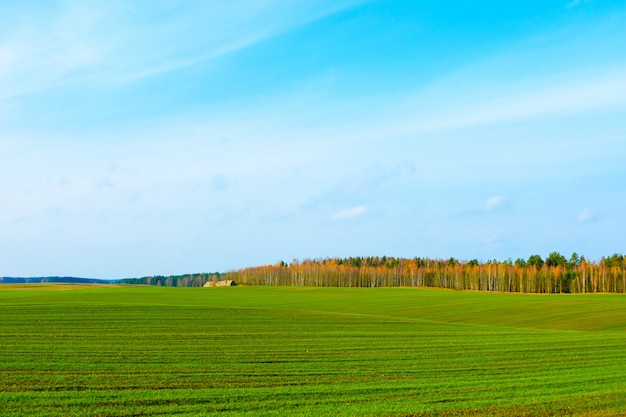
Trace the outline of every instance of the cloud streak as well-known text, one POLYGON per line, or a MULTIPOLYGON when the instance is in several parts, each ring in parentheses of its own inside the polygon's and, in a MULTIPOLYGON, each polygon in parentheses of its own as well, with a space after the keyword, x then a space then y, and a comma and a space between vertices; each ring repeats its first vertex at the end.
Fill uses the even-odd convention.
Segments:
POLYGON ((23 13, 24 19, 13 22, 5 28, 6 35, 0 39, 0 98, 8 99, 64 86, 82 84, 98 85, 134 82, 204 63, 239 51, 361 2, 357 0, 334 2, 324 0, 309 2, 305 5, 279 0, 271 0, 263 3, 238 0, 217 6, 204 3, 188 4, 175 12, 155 6, 137 11, 132 4, 121 2, 110 2, 105 6, 77 1, 63 2, 53 8, 52 17, 39 15, 31 8, 27 13, 23 13), (180 38, 186 38, 184 44, 180 44, 180 38))
MULTIPOLYGON (((512 122, 531 119, 556 117, 579 114, 611 106, 623 106, 626 102, 626 79, 621 75, 626 71, 626 67, 614 72, 597 74, 593 79, 603 80, 580 85, 580 79, 573 84, 556 87, 537 86, 535 90, 522 94, 511 91, 507 94, 506 87, 499 88, 499 97, 489 99, 474 97, 462 105, 441 101, 426 112, 417 107, 413 111, 405 106, 402 110, 395 108, 396 114, 414 114, 402 122, 365 132, 362 136, 373 138, 422 134, 512 122), (426 117, 419 115, 426 113, 426 117)), ((411 101, 421 102, 422 98, 415 98, 411 101)))
POLYGON ((367 210, 365 206, 361 205, 362 206, 358 206, 344 209, 337 212, 330 218, 336 221, 349 220, 354 219, 363 215, 367 210))
POLYGON ((590 208, 584 208, 579 214, 576 219, 578 223, 582 223, 581 224, 593 222, 596 218, 596 216, 590 208))
POLYGON ((500 196, 495 196, 490 198, 484 203, 483 208, 484 211, 493 211, 501 207, 504 203, 504 198, 500 196))

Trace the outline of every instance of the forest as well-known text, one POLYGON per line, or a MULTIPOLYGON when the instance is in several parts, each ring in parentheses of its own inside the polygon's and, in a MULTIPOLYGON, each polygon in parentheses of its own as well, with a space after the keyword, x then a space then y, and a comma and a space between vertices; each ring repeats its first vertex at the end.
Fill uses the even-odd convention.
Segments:
POLYGON ((201 287, 207 282, 220 280, 220 274, 216 272, 217 273, 206 273, 188 274, 168 276, 158 275, 139 278, 126 278, 118 280, 117 283, 123 284, 140 285, 170 286, 179 287, 201 287))
POLYGON ((454 258, 445 259, 382 257, 359 257, 294 260, 289 264, 283 261, 272 264, 245 268, 224 273, 207 273, 176 276, 159 276, 122 280, 121 283, 172 286, 201 286, 208 281, 233 280, 240 285, 321 286, 330 287, 434 287, 459 290, 533 293, 626 293, 626 258, 619 253, 590 262, 583 256, 573 253, 569 259, 557 252, 552 252, 544 259, 539 255, 532 255, 527 259, 480 262, 476 259, 461 261, 454 258))

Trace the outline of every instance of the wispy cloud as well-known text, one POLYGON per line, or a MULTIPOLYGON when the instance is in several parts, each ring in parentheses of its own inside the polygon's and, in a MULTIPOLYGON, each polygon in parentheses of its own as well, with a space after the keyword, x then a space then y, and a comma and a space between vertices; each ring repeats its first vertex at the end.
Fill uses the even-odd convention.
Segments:
POLYGON ((576 219, 578 223, 588 223, 593 221, 597 218, 593 211, 589 208, 584 208, 579 214, 576 219))
POLYGON ((504 202, 505 202, 504 198, 500 196, 495 196, 490 198, 484 203, 483 208, 484 211, 493 211, 503 206, 504 202))
POLYGON ((572 1, 566 4, 566 8, 574 8, 579 6, 583 4, 589 3, 592 0, 572 0, 572 1))
POLYGON ((333 220, 347 220, 356 218, 362 215, 366 212, 366 207, 362 205, 361 206, 353 207, 344 209, 337 212, 330 218, 333 220))
POLYGON ((223 174, 220 174, 213 176, 210 181, 210 186, 212 191, 215 192, 222 192, 226 190, 227 190, 230 185, 230 181, 223 174))
MULTIPOLYGON (((320 209, 327 210, 339 207, 352 207, 374 204, 404 181, 406 181, 415 176, 416 168, 412 162, 406 161, 399 162, 390 165, 370 164, 360 169, 352 169, 347 172, 335 168, 336 174, 325 178, 319 175, 316 185, 320 192, 312 198, 308 198, 300 207, 303 211, 312 212, 319 212, 320 209)), ((338 156, 346 152, 351 152, 351 148, 342 149, 334 144, 338 156)), ((336 164, 341 166, 342 160, 338 159, 336 164)), ((349 168, 349 164, 344 167, 349 168)))
POLYGON ((626 21, 626 16, 622 13, 582 27, 574 25, 561 29, 557 32, 548 32, 526 38, 492 56, 487 56, 457 68, 434 79, 427 85, 392 100, 376 99, 386 104, 379 109, 382 114, 392 112, 399 115, 393 123, 370 128, 364 134, 369 137, 397 136, 447 131, 466 128, 570 116, 626 105, 626 61, 621 55, 613 54, 626 40, 622 27, 626 21), (598 50, 598 39, 602 39, 605 49, 598 50), (573 56, 581 58, 574 61, 573 56))
POLYGON ((571 84, 554 87, 537 86, 536 90, 525 93, 520 93, 512 91, 507 92, 505 86, 498 97, 489 99, 478 97, 474 97, 464 104, 453 106, 449 109, 442 107, 434 114, 430 114, 428 120, 420 120, 396 129, 395 135, 415 133, 442 131, 469 127, 516 121, 535 118, 569 115, 589 111, 607 106, 626 103, 626 79, 621 75, 626 69, 622 68, 618 71, 597 75, 592 82, 588 81, 581 85, 580 81, 571 84))
POLYGON ((336 2, 321 0, 309 2, 305 5, 279 0, 260 2, 237 0, 227 4, 201 3, 184 5, 173 11, 162 5, 134 10, 135 5, 111 2, 104 6, 78 1, 66 1, 46 11, 46 15, 39 15, 36 10, 30 9, 4 29, 5 35, 0 40, 0 98, 8 98, 77 83, 108 83, 131 82, 203 63, 240 50, 362 2, 364 0, 347 0, 336 2))
MULTIPOLYGON (((459 97, 442 87, 427 92, 413 91, 399 96, 362 98, 356 103, 344 98, 331 103, 310 102, 305 114, 315 117, 320 108, 326 109, 333 108, 335 113, 344 115, 341 124, 325 135, 337 141, 361 143, 368 141, 454 131, 462 129, 501 126, 506 124, 566 117, 614 108, 620 108, 626 105, 626 79, 622 76, 626 71, 626 65, 595 71, 557 83, 552 76, 542 80, 536 80, 528 85, 514 82, 506 83, 494 82, 486 86, 484 92, 469 92, 459 97)), ((462 92, 463 85, 477 82, 478 74, 468 73, 459 80, 441 81, 447 85, 453 85, 462 92)), ((303 105, 294 101, 296 107, 303 105)), ((301 108, 296 117, 303 112, 301 108)))

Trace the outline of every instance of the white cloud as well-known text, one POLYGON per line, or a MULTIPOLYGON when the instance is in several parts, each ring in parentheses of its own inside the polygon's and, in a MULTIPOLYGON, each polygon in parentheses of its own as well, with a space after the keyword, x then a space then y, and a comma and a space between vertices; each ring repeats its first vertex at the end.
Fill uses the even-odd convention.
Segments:
POLYGON ((582 223, 587 223, 593 221, 596 217, 592 210, 588 208, 584 208, 577 217, 577 222, 582 223))
POLYGON ((352 219, 358 217, 362 215, 366 212, 366 207, 362 205, 360 206, 354 207, 341 210, 335 213, 331 218, 333 220, 345 220, 352 219))
POLYGON ((493 196, 486 201, 483 206, 483 210, 486 211, 491 211, 495 210, 503 205, 504 202, 504 198, 500 196, 493 196))

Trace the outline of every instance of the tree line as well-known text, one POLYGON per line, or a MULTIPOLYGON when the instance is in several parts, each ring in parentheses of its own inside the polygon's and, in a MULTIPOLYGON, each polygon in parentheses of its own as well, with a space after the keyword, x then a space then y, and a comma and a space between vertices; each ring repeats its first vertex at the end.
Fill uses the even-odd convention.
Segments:
POLYGON ((142 285, 167 286, 184 287, 202 287, 206 282, 213 281, 220 281, 220 273, 205 273, 189 274, 166 276, 161 275, 141 277, 142 278, 127 278, 116 281, 121 284, 142 285))
POLYGON ((552 252, 544 259, 539 255, 532 255, 527 259, 481 262, 477 260, 461 261, 454 258, 444 259, 380 257, 356 257, 295 260, 288 264, 283 261, 273 264, 245 268, 221 274, 220 279, 234 280, 237 284, 254 285, 314 286, 347 287, 385 287, 414 286, 435 287, 459 290, 469 290, 532 293, 594 293, 599 292, 626 293, 626 258, 619 253, 596 261, 590 261, 574 252, 568 259, 558 252, 552 252))

